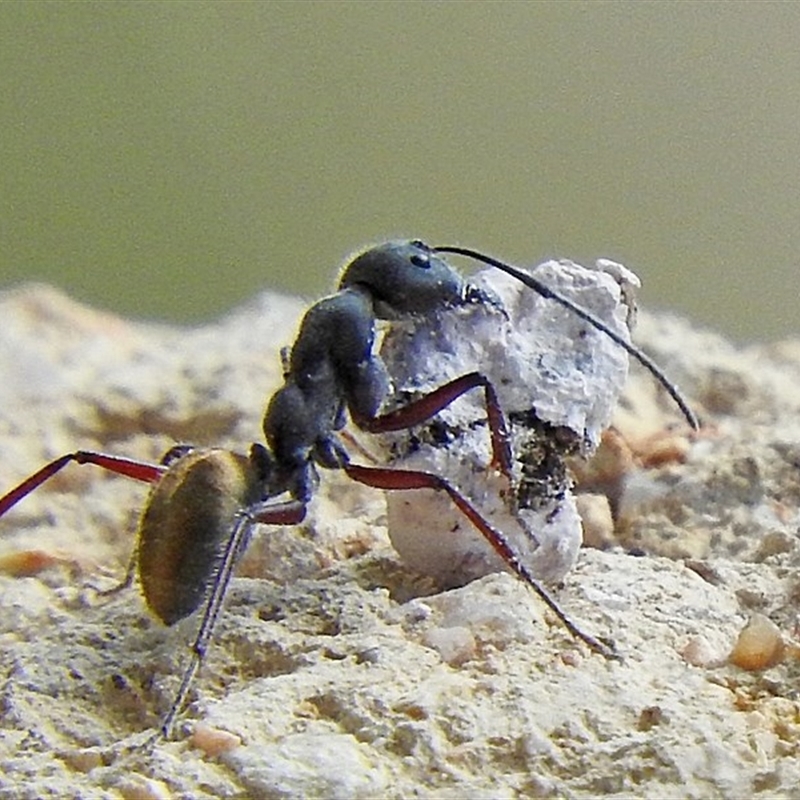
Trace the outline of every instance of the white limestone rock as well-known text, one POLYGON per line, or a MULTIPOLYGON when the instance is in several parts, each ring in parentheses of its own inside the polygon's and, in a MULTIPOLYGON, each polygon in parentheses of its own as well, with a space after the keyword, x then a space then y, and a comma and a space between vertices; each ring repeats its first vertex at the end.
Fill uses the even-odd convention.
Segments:
MULTIPOLYGON (((381 347, 400 402, 416 398, 460 376, 478 370, 492 382, 510 426, 514 460, 512 489, 501 475, 490 472, 491 449, 483 390, 475 388, 441 411, 431 423, 383 437, 395 468, 423 470, 441 475, 456 485, 505 536, 536 578, 557 583, 574 565, 582 539, 581 527, 564 458, 572 454, 591 455, 609 423, 628 374, 628 353, 608 336, 552 300, 544 298, 509 275, 486 268, 469 281, 498 302, 474 304, 392 326, 381 347)), ((441 492, 388 492, 389 535, 405 562, 451 586, 502 568, 503 563, 485 540, 441 492)), ((628 322, 639 278, 619 264, 603 261, 591 270, 569 261, 549 261, 533 269, 532 275, 604 321, 614 331, 629 341, 628 322)))

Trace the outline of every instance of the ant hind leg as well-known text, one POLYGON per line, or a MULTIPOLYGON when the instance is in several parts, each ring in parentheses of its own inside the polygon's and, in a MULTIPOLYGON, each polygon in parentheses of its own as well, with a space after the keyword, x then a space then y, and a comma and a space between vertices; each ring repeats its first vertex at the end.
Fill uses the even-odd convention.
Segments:
POLYGON ((532 589, 553 612, 572 635, 582 641, 594 651, 610 659, 620 659, 613 645, 584 632, 572 621, 532 575, 510 546, 504 535, 487 520, 458 489, 441 476, 422 471, 369 467, 347 463, 343 468, 348 476, 362 484, 385 490, 429 489, 446 492, 457 507, 481 533, 515 575, 532 589))

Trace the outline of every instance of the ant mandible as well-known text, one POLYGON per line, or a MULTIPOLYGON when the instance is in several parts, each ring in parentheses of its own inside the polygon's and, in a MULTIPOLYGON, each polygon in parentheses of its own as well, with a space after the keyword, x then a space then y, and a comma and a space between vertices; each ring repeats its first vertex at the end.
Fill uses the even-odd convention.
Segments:
POLYGON ((349 416, 359 428, 371 434, 406 429, 429 420, 463 394, 476 388, 483 391, 491 442, 491 467, 510 479, 512 459, 507 424, 492 384, 479 372, 468 373, 389 413, 379 413, 392 388, 389 374, 375 347, 376 321, 434 314, 466 304, 495 302, 467 281, 438 254, 462 254, 508 273, 543 296, 558 302, 603 332, 643 363, 668 390, 694 429, 699 423, 677 390, 650 359, 591 314, 523 271, 473 250, 457 247, 430 247, 419 240, 388 242, 360 253, 344 267, 336 293, 313 304, 306 313, 291 351, 284 355, 284 383, 270 399, 263 422, 266 445, 253 443, 247 456, 221 449, 179 445, 170 449, 158 465, 104 453, 80 450, 63 455, 44 466, 0 499, 0 516, 71 462, 96 465, 111 472, 154 485, 140 518, 136 546, 125 580, 116 589, 129 586, 137 575, 149 611, 169 627, 206 604, 178 691, 159 729, 168 739, 209 644, 234 568, 256 524, 295 525, 302 521, 318 482, 317 467, 340 469, 360 484, 386 490, 430 489, 446 493, 458 509, 477 528, 512 571, 542 598, 573 634, 599 653, 615 658, 614 649, 577 628, 536 581, 503 536, 449 480, 430 472, 353 464, 338 435, 349 416))

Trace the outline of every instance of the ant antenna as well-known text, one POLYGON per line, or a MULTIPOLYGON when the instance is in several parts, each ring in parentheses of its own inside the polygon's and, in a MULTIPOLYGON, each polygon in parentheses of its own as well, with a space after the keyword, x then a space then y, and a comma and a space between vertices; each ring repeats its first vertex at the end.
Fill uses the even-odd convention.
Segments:
POLYGON ((449 253, 468 257, 498 269, 512 276, 545 298, 553 300, 569 310, 608 336, 648 369, 675 402, 692 428, 697 431, 700 427, 698 418, 690 408, 675 384, 670 380, 655 362, 640 349, 625 339, 600 319, 562 294, 552 289, 528 273, 492 257, 471 249, 457 246, 440 246, 433 248, 434 252, 449 253))

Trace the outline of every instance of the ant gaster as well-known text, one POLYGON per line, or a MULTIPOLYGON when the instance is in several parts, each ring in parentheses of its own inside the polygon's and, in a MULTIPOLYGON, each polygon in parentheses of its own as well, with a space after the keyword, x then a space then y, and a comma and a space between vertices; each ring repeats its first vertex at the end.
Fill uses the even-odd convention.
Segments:
POLYGON ((492 450, 491 467, 510 478, 511 456, 507 425, 492 384, 479 372, 468 373, 389 413, 379 413, 392 388, 389 374, 375 348, 376 320, 428 315, 466 304, 496 302, 469 283, 438 254, 446 252, 465 255, 505 271, 539 293, 562 304, 604 332, 647 366, 675 399, 693 428, 698 422, 676 389, 646 356, 589 313, 521 271, 475 251, 456 247, 433 248, 417 240, 384 243, 359 254, 344 268, 336 293, 313 304, 306 313, 291 351, 284 354, 284 384, 270 399, 263 423, 266 445, 254 443, 247 456, 223 450, 179 445, 170 449, 158 465, 82 449, 53 460, 0 499, 0 516, 69 463, 89 464, 154 486, 140 519, 136 548, 124 582, 111 591, 130 585, 137 573, 147 607, 167 626, 188 616, 205 602, 204 612, 179 689, 160 727, 161 735, 169 737, 209 643, 234 568, 255 524, 294 525, 302 521, 318 481, 317 467, 340 469, 358 483, 386 490, 431 489, 444 492, 496 550, 510 570, 533 589, 576 637, 606 656, 615 657, 613 648, 579 630, 540 586, 500 533, 449 480, 430 472, 353 464, 337 435, 349 416, 359 428, 372 433, 402 430, 427 421, 467 391, 479 388, 484 394, 492 450))

